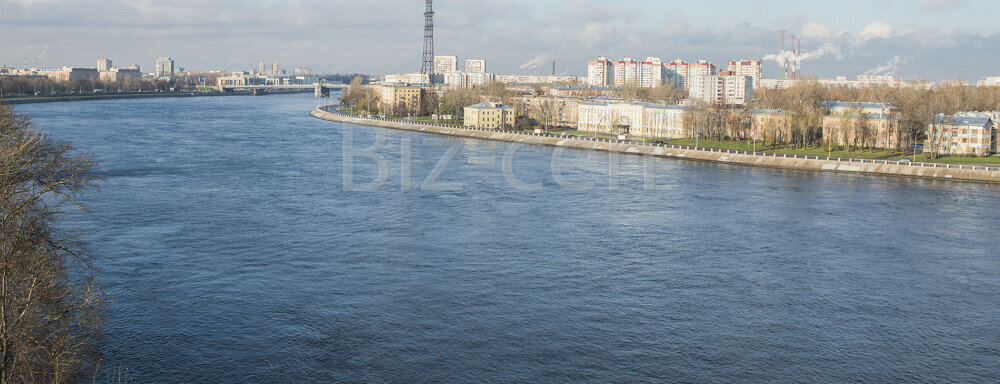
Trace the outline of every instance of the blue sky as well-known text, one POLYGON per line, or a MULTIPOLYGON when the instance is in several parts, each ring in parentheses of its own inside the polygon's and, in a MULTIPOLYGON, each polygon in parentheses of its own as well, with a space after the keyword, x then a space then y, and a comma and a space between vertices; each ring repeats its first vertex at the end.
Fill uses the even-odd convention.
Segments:
MULTIPOLYGON (((586 72, 586 60, 597 55, 696 59, 706 58, 720 64, 734 58, 764 58, 777 52, 780 29, 803 37, 803 71, 825 77, 840 75, 852 77, 865 73, 936 80, 1000 75, 1000 23, 1000 3, 971 0, 888 0, 819 2, 762 0, 754 2, 734 1, 698 2, 623 0, 498 0, 492 1, 436 0, 436 52, 467 58, 485 58, 492 73, 546 73, 557 60, 557 72, 581 75, 586 72)), ((186 69, 248 69, 261 61, 279 61, 284 68, 307 66, 316 71, 384 73, 419 70, 422 41, 422 0, 213 0, 0 0, 0 17, 6 32, 0 36, 0 64, 21 66, 26 56, 30 66, 94 65, 99 57, 111 57, 118 65, 134 61, 149 70, 157 56, 170 56, 186 69)), ((778 69, 773 61, 765 64, 765 75, 774 75, 778 69)))

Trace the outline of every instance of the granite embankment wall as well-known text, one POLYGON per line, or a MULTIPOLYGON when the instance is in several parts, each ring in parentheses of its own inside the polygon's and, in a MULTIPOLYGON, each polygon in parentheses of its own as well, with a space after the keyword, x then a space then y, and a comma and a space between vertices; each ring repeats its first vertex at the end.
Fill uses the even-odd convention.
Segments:
POLYGON ((753 166, 815 171, 841 172, 954 180, 1000 183, 1000 168, 983 166, 918 163, 906 163, 888 160, 849 159, 775 154, 760 152, 724 150, 657 144, 578 137, 475 129, 399 120, 363 118, 317 108, 310 113, 313 117, 330 121, 462 137, 589 150, 616 152, 620 153, 753 166))

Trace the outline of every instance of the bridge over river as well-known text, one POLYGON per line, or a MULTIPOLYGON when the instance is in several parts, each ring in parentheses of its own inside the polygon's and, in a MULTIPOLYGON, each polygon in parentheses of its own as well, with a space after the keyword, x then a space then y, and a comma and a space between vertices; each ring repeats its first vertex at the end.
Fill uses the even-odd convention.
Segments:
POLYGON ((292 90, 314 90, 315 97, 322 97, 329 96, 330 90, 341 89, 345 89, 349 85, 341 84, 319 83, 317 84, 291 85, 244 85, 222 86, 216 87, 223 92, 248 91, 255 93, 271 91, 292 90))

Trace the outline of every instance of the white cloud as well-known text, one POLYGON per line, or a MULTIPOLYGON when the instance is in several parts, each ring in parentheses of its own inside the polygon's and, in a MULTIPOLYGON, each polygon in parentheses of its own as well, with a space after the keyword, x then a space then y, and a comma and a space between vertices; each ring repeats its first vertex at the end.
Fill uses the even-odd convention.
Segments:
POLYGON ((34 6, 51 2, 53 0, 7 0, 3 2, 11 2, 19 5, 26 8, 34 6))
POLYGON ((823 39, 828 39, 833 36, 830 30, 824 25, 811 21, 809 21, 802 27, 801 36, 808 38, 823 39))
POLYGON ((859 35, 860 43, 864 43, 874 39, 888 39, 893 37, 894 28, 888 24, 880 22, 877 22, 866 25, 859 35))
POLYGON ((922 3, 923 7, 930 10, 938 10, 967 4, 969 2, 966 0, 923 0, 922 3))

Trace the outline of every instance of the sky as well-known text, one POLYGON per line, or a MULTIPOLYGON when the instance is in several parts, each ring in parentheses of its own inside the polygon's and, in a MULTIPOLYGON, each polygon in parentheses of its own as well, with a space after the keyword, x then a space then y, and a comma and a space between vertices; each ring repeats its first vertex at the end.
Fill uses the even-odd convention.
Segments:
MULTIPOLYGON (((440 55, 487 59, 488 71, 501 74, 548 74, 554 60, 559 74, 586 75, 587 60, 598 56, 695 60, 705 58, 724 68, 730 59, 765 59, 764 77, 776 77, 781 29, 802 37, 803 75, 854 77, 863 74, 890 74, 907 79, 976 79, 1000 74, 1000 22, 1000 2, 980 0, 841 0, 828 2, 761 0, 754 1, 588 0, 435 0, 435 52, 440 55)), ((0 65, 34 67, 95 66, 98 58, 111 58, 118 67, 135 63, 150 72, 157 57, 170 57, 187 70, 249 70, 259 62, 278 62, 283 69, 310 67, 314 72, 365 73, 375 74, 415 72, 421 68, 424 1, 417 0, 0 0, 0 65)))

